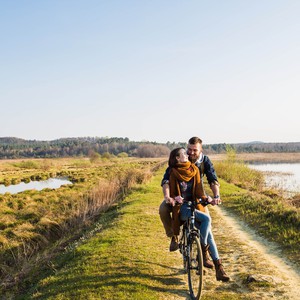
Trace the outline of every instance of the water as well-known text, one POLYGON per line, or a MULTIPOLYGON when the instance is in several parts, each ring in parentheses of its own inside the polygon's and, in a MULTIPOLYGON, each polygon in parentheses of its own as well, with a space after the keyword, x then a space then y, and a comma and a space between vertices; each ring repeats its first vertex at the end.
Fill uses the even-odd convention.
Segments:
POLYGON ((270 163, 266 164, 251 164, 248 166, 257 170, 265 172, 266 185, 270 187, 274 187, 286 191, 294 193, 300 193, 300 163, 270 163))
POLYGON ((28 183, 21 182, 21 183, 14 185, 6 186, 2 184, 0 186, 0 194, 4 194, 7 192, 14 194, 28 190, 32 190, 32 189, 40 191, 41 190, 46 188, 55 189, 67 184, 72 184, 72 182, 67 179, 63 178, 50 178, 50 179, 42 181, 31 181, 28 183))

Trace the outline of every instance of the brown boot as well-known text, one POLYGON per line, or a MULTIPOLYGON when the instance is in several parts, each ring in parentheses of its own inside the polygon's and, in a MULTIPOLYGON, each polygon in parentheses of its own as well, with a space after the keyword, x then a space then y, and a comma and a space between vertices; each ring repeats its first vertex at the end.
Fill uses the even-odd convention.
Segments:
POLYGON ((213 268, 214 265, 209 259, 208 253, 209 245, 204 246, 206 245, 201 244, 202 251, 203 261, 203 266, 207 268, 213 268))
POLYGON ((228 277, 223 268, 223 266, 221 260, 222 259, 218 259, 213 261, 215 266, 216 272, 216 277, 217 281, 221 281, 226 282, 230 280, 230 279, 229 275, 228 277))
POLYGON ((176 236, 174 235, 171 240, 169 251, 171 252, 175 251, 179 248, 178 241, 178 236, 176 236))

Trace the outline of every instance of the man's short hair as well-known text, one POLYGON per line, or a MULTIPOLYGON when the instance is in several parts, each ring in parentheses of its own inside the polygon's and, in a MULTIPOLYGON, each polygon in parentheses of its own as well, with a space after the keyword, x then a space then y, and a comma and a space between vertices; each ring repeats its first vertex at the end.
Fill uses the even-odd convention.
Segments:
POLYGON ((202 146, 202 140, 198 137, 193 137, 189 139, 188 144, 194 145, 198 143, 200 143, 202 146))

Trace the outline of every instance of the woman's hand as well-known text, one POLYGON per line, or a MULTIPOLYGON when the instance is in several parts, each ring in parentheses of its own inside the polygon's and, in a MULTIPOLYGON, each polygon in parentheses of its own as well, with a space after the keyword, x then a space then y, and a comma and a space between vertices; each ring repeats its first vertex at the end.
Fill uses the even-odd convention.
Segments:
POLYGON ((180 196, 176 196, 174 199, 177 203, 182 204, 183 203, 183 199, 185 199, 180 196))
POLYGON ((166 203, 172 205, 170 206, 175 206, 175 200, 173 198, 169 197, 165 197, 164 199, 166 203))

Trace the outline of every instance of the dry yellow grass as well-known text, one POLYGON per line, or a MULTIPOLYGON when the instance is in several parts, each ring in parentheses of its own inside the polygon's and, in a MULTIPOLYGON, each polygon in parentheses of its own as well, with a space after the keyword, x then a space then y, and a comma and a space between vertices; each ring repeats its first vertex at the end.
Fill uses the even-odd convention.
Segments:
MULTIPOLYGON (((236 159, 239 160, 247 162, 260 162, 264 163, 271 162, 300 162, 300 153, 237 153, 236 155, 236 159)), ((227 154, 212 154, 208 155, 212 161, 224 160, 227 158, 227 154)))
POLYGON ((73 186, 63 186, 57 190, 47 189, 40 191, 31 190, 15 194, 8 194, 0 195, 0 255, 1 260, 0 269, 0 281, 6 281, 9 286, 13 285, 19 278, 14 274, 24 273, 24 264, 29 271, 27 262, 31 257, 40 255, 59 242, 64 243, 68 238, 72 238, 85 227, 89 226, 100 213, 106 210, 119 199, 136 183, 142 183, 152 176, 151 170, 161 164, 162 159, 141 159, 131 158, 99 161, 95 164, 91 164, 88 159, 60 159, 38 160, 31 163, 32 159, 21 165, 16 164, 16 160, 12 161, 0 162, 0 180, 9 178, 12 184, 12 178, 16 178, 20 181, 37 174, 42 181, 44 173, 44 165, 51 165, 53 174, 63 174, 73 181, 73 186), (38 166, 38 168, 25 169, 25 166, 38 166))

